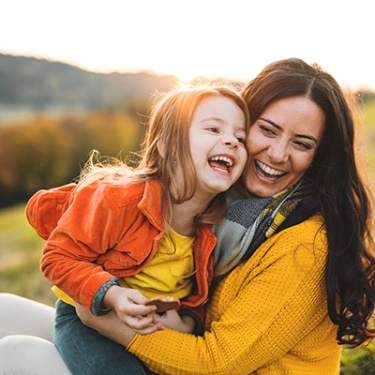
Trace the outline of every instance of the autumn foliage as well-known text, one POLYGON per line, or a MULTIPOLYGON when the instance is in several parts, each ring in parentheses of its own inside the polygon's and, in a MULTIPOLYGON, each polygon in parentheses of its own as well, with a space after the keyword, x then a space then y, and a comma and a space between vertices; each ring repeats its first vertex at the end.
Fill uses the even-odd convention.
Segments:
POLYGON ((125 111, 102 110, 88 113, 84 115, 65 115, 57 118, 52 116, 36 116, 31 119, 15 123, 0 124, 0 208, 20 202, 24 202, 38 189, 52 187, 71 182, 79 173, 80 169, 85 162, 91 150, 96 149, 104 156, 118 156, 124 158, 131 152, 137 152, 143 135, 145 118, 133 116, 125 111))

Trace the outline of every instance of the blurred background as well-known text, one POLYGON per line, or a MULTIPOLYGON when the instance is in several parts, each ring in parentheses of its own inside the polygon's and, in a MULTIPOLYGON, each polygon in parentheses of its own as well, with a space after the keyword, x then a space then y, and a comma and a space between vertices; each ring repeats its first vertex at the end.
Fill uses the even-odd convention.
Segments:
MULTIPOLYGON (((268 63, 282 58, 299 57, 310 63, 317 62, 337 79, 346 91, 353 93, 357 102, 358 144, 359 156, 368 175, 371 189, 375 187, 375 57, 373 51, 373 17, 375 5, 372 0, 318 0, 308 3, 295 0, 271 0, 264 2, 249 0, 139 0, 132 2, 117 0, 87 0, 55 2, 45 0, 1 2, 0 43, 0 292, 12 292, 53 306, 55 299, 46 280, 40 275, 39 262, 43 242, 28 225, 24 215, 25 204, 32 194, 38 190, 68 183, 77 177, 91 150, 96 149, 103 155, 125 157, 138 150, 151 104, 156 94, 168 91, 178 84, 199 78, 220 79, 242 85, 252 78, 268 63)), ((370 347, 343 353, 342 374, 375 374, 374 348, 370 347)))

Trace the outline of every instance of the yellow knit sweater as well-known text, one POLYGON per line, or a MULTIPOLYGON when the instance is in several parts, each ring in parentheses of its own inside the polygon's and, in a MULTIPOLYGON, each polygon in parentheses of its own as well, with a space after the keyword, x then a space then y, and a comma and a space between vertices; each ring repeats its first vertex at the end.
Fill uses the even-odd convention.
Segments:
POLYGON ((206 374, 225 375, 270 374, 301 375, 305 374, 328 375, 339 374, 339 364, 341 349, 335 339, 337 329, 328 317, 324 277, 325 262, 327 249, 322 216, 316 215, 305 222, 276 234, 263 244, 246 263, 240 265, 220 283, 209 304, 206 319, 206 334, 202 337, 196 337, 167 329, 147 336, 137 335, 126 349, 138 356, 150 369, 160 374, 206 374))

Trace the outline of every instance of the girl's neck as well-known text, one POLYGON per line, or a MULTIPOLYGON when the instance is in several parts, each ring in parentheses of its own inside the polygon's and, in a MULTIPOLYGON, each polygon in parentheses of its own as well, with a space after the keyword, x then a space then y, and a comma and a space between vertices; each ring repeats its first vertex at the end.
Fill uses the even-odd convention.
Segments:
POLYGON ((173 230, 182 235, 192 237, 195 235, 195 217, 206 209, 210 202, 211 201, 198 201, 193 198, 188 201, 186 201, 180 204, 172 204, 172 219, 171 226, 173 230))

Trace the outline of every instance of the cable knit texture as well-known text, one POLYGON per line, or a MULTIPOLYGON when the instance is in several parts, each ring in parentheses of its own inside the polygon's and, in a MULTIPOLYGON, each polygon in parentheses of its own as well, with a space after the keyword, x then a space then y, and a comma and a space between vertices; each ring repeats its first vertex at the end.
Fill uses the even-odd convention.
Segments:
POLYGON ((304 222, 276 234, 259 247, 250 259, 233 270, 218 286, 209 304, 206 319, 206 332, 202 338, 169 330, 165 330, 148 336, 137 335, 127 349, 138 356, 151 370, 161 374, 186 374, 245 375, 249 374, 296 375, 310 374, 319 375, 330 375, 339 374, 339 368, 341 348, 335 340, 337 328, 328 317, 324 275, 327 247, 327 240, 321 215, 315 215, 304 222))

